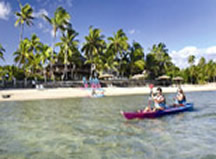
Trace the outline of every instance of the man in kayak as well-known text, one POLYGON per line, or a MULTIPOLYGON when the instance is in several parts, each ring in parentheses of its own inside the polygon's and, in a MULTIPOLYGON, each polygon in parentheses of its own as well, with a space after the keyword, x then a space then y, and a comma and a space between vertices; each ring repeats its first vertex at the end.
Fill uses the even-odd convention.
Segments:
POLYGON ((180 88, 178 88, 178 92, 175 98, 174 99, 176 100, 176 104, 174 105, 180 105, 181 106, 185 104, 186 102, 186 97, 182 89, 180 88))
POLYGON ((166 107, 166 100, 163 94, 162 95, 162 90, 159 86, 157 89, 157 93, 154 97, 154 94, 152 94, 152 100, 153 98, 155 105, 154 103, 155 107, 153 110, 154 111, 160 110, 164 110, 166 107))

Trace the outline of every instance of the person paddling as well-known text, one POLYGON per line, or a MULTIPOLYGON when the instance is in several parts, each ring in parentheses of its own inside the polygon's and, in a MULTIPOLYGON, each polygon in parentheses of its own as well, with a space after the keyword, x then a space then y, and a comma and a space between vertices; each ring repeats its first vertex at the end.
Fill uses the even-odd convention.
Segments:
POLYGON ((176 99, 176 104, 181 106, 185 104, 186 102, 186 97, 182 89, 180 88, 178 88, 178 92, 175 98, 173 99, 176 99))
POLYGON ((164 95, 162 94, 162 90, 159 86, 157 89, 157 93, 154 97, 153 93, 152 96, 153 99, 155 104, 155 109, 154 107, 153 111, 161 110, 164 110, 166 107, 166 101, 164 95))

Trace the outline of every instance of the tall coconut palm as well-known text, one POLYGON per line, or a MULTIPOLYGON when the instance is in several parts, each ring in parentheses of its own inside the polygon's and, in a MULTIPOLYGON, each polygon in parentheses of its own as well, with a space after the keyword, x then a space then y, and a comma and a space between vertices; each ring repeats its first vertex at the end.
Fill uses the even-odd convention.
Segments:
POLYGON ((61 38, 60 37, 61 41, 62 42, 57 43, 56 46, 59 46, 61 50, 60 49, 60 53, 62 53, 64 58, 64 75, 63 73, 64 79, 68 80, 66 79, 68 79, 67 73, 68 71, 69 57, 70 57, 75 53, 77 52, 78 48, 78 40, 76 40, 76 38, 78 34, 76 31, 71 28, 67 28, 69 29, 67 30, 65 35, 64 33, 61 38))
POLYGON ((130 62, 130 73, 133 74, 139 73, 143 71, 145 65, 144 56, 144 52, 142 47, 139 43, 135 42, 133 42, 132 47, 131 47, 129 52, 130 62))
POLYGON ((30 69, 32 74, 34 75, 34 74, 40 67, 40 54, 42 46, 42 44, 36 34, 32 34, 31 39, 29 41, 30 49, 29 47, 29 52, 31 52, 30 56, 28 57, 30 57, 28 63, 28 65, 30 69))
POLYGON ((190 69, 190 74, 189 78, 190 82, 192 82, 193 84, 194 79, 195 69, 194 64, 195 60, 195 56, 194 55, 190 55, 188 58, 188 63, 190 64, 190 68, 189 71, 190 69))
POLYGON ((103 50, 105 46, 105 41, 103 40, 104 36, 102 35, 101 34, 101 30, 96 28, 94 30, 91 26, 89 29, 89 35, 87 36, 85 36, 85 40, 86 40, 82 48, 82 52, 84 52, 87 59, 86 63, 90 63, 91 65, 91 72, 90 74, 92 78, 93 71, 98 68, 96 68, 96 63, 95 61, 96 59, 103 50))
POLYGON ((72 79, 76 78, 74 76, 74 74, 76 67, 81 67, 83 64, 84 57, 83 57, 78 49, 72 54, 73 55, 69 57, 69 61, 71 68, 71 79, 72 79))
POLYGON ((112 50, 110 49, 106 49, 106 50, 103 57, 103 62, 104 60, 103 65, 103 72, 104 70, 106 74, 107 73, 112 74, 114 72, 118 72, 117 66, 118 68, 119 64, 117 60, 116 59, 115 61, 116 57, 112 50))
POLYGON ((15 23, 15 26, 19 26, 21 27, 20 36, 20 42, 23 38, 24 26, 25 22, 27 26, 29 26, 33 25, 33 22, 32 22, 34 18, 33 15, 33 11, 32 7, 28 4, 26 4, 23 6, 19 1, 20 11, 21 12, 16 12, 15 14, 17 17, 18 18, 15 23))
MULTIPOLYGON (((167 49, 165 44, 163 43, 159 43, 157 46, 155 43, 150 51, 150 54, 147 56, 153 56, 151 57, 155 60, 152 60, 156 63, 153 65, 158 65, 160 71, 156 71, 156 70, 153 72, 157 73, 153 76, 157 76, 162 75, 167 73, 167 69, 168 71, 170 66, 171 67, 172 65, 171 58, 168 53, 168 49, 167 49)), ((150 66, 151 67, 156 69, 158 67, 150 66)))
POLYGON ((129 46, 127 41, 128 39, 126 35, 121 28, 120 31, 119 29, 115 35, 115 32, 113 37, 108 37, 109 43, 108 49, 111 49, 117 57, 118 58, 120 62, 119 63, 119 71, 122 76, 121 67, 122 64, 122 60, 124 56, 124 54, 128 49, 129 46))
MULTIPOLYGON (((56 38, 56 34, 59 29, 61 29, 63 31, 65 30, 65 26, 68 25, 70 19, 70 15, 69 14, 64 8, 60 7, 58 7, 55 12, 53 18, 49 18, 49 17, 43 14, 42 16, 48 21, 51 26, 52 24, 53 38, 53 43, 52 45, 53 51, 51 55, 51 59, 53 58, 55 42, 56 38)), ((53 64, 51 61, 50 65, 50 73, 52 78, 55 79, 55 77, 53 71, 53 64)), ((54 60, 50 60, 52 61, 54 60)))
POLYGON ((15 56, 14 60, 16 64, 17 62, 19 68, 21 65, 24 71, 25 77, 25 87, 27 84, 27 74, 28 70, 26 69, 27 63, 28 65, 29 60, 31 57, 31 53, 30 49, 31 47, 29 39, 25 38, 27 39, 22 40, 19 45, 19 47, 16 52, 15 51, 13 55, 15 56))
POLYGON ((155 79, 158 75, 160 71, 160 65, 159 67, 158 62, 155 57, 154 54, 149 53, 148 55, 147 53, 146 60, 146 69, 148 70, 149 74, 149 78, 151 79, 155 79))
POLYGON ((49 58, 50 60, 50 56, 52 52, 52 48, 47 45, 43 45, 41 49, 41 54, 40 55, 41 61, 40 59, 42 66, 43 70, 44 82, 47 82, 46 71, 46 65, 48 61, 49 58))
POLYGON ((4 56, 3 55, 5 51, 5 50, 1 44, 0 45, 0 59, 4 60, 4 56))
POLYGON ((37 81, 37 75, 38 73, 41 69, 42 68, 41 63, 41 55, 39 52, 35 54, 31 54, 31 58, 29 58, 27 66, 31 72, 30 72, 34 77, 35 81, 37 81))
POLYGON ((42 44, 40 41, 40 40, 39 36, 38 38, 36 34, 32 34, 30 41, 30 44, 31 50, 33 53, 34 54, 35 54, 41 50, 42 44))
POLYGON ((195 60, 195 56, 194 55, 190 55, 188 58, 188 63, 192 66, 194 64, 195 60))

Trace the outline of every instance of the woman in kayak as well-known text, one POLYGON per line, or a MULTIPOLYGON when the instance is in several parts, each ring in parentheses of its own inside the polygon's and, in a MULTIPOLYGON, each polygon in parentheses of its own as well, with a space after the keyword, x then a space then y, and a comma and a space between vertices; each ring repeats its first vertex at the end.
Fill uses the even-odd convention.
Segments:
POLYGON ((186 97, 182 89, 180 87, 178 90, 177 96, 175 97, 176 101, 176 104, 182 106, 180 105, 184 105, 186 102, 186 97))
POLYGON ((162 90, 159 86, 157 89, 157 94, 154 96, 152 93, 152 100, 153 98, 155 105, 155 109, 154 107, 153 111, 161 110, 164 110, 166 107, 166 101, 164 95, 162 94, 162 90))

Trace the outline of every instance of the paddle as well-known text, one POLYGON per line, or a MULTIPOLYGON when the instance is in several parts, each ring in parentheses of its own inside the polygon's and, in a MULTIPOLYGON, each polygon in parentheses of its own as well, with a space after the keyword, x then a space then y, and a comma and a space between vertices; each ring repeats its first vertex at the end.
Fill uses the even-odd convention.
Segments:
POLYGON ((150 91, 148 103, 148 110, 151 110, 151 106, 152 94, 153 93, 152 90, 154 86, 154 84, 151 84, 149 85, 150 91))

